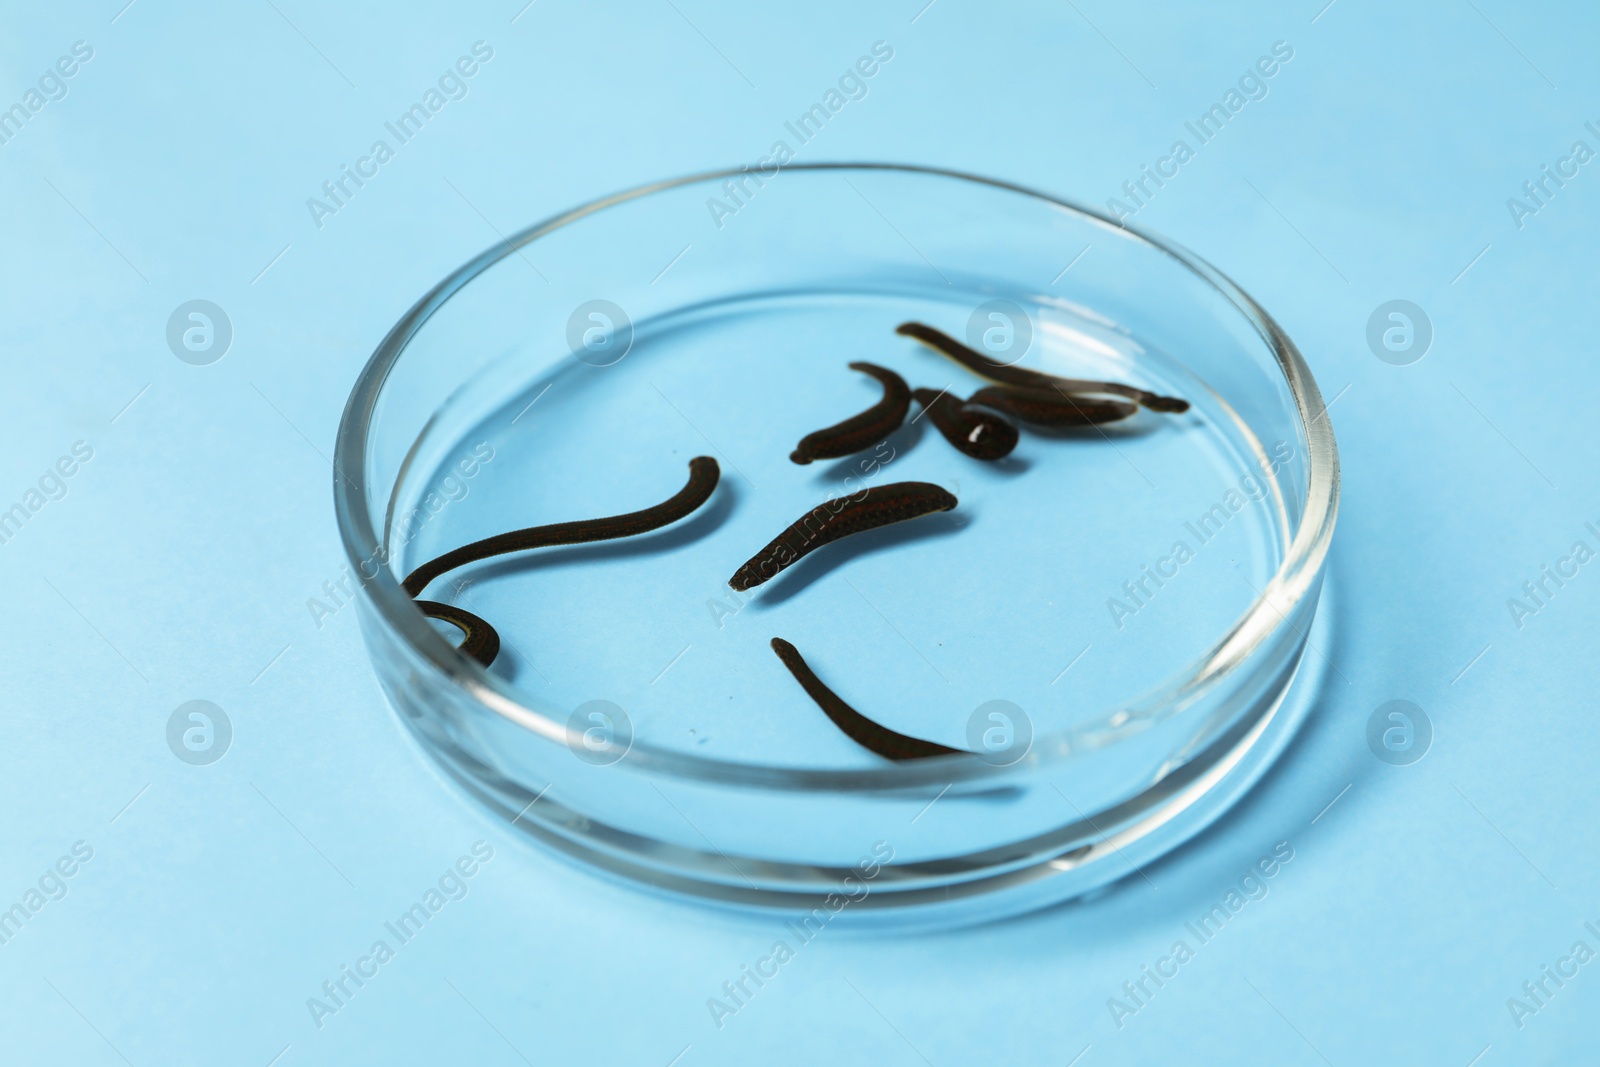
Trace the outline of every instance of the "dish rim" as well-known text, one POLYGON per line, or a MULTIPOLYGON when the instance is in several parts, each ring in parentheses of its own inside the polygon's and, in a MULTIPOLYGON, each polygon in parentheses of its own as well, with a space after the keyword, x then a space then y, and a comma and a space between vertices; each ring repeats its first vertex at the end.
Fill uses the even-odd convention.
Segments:
MULTIPOLYGON (((1182 710, 1247 659, 1273 632, 1291 624, 1290 612, 1306 595, 1320 592, 1320 581, 1337 514, 1340 481, 1337 448, 1320 390, 1298 349, 1265 309, 1220 270, 1178 244, 1079 203, 1007 181, 939 167, 884 162, 815 162, 783 165, 782 172, 883 171, 972 183, 1016 194, 1078 217, 1166 256, 1210 286, 1240 313, 1272 352, 1291 395, 1306 443, 1307 486, 1300 510, 1301 520, 1278 570, 1235 622, 1203 653, 1175 674, 1086 724, 1038 737, 1022 761, 996 768, 967 753, 856 769, 771 766, 696 755, 635 742, 618 766, 691 780, 783 790, 882 791, 1021 775, 1056 767, 1147 729, 1153 721, 1182 710)), ((552 743, 570 743, 566 724, 520 702, 515 689, 458 651, 419 612, 390 569, 366 499, 367 436, 384 384, 423 325, 457 292, 492 266, 542 237, 600 211, 659 193, 748 174, 747 167, 702 172, 636 186, 560 212, 500 240, 449 273, 408 309, 383 338, 357 377, 341 417, 335 444, 333 482, 335 514, 342 544, 373 618, 476 703, 552 743)))

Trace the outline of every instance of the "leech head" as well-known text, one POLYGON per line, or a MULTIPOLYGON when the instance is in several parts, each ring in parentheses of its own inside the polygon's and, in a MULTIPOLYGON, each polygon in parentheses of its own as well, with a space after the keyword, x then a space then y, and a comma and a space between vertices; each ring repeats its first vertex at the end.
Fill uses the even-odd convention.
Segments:
POLYGON ((932 344, 937 340, 947 339, 948 335, 923 323, 912 321, 899 324, 894 330, 897 335, 911 337, 927 344, 932 344))
POLYGON ((710 479, 712 489, 720 478, 720 466, 715 458, 707 456, 697 456, 688 461, 692 480, 701 480, 710 479))
POLYGON ((1042 376, 1038 373, 1015 367, 1011 364, 993 359, 983 353, 977 351, 941 330, 919 322, 905 322, 895 328, 898 335, 910 337, 931 348, 942 353, 981 375, 991 376, 991 371, 1006 381, 1015 376, 1020 376, 1031 380, 1042 376))
POLYGON ((1191 406, 1189 402, 1180 398, 1159 396, 1154 394, 1146 394, 1139 398, 1144 407, 1152 411, 1167 413, 1182 413, 1187 411, 1191 406))

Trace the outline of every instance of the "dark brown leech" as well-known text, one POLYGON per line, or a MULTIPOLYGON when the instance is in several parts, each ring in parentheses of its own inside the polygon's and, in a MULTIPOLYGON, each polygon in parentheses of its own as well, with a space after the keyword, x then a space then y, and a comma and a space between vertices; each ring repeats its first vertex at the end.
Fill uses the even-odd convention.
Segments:
POLYGON ((464 639, 458 647, 459 651, 477 660, 486 668, 492 664, 498 653, 501 642, 497 633, 489 623, 472 613, 454 606, 426 600, 416 600, 415 604, 425 616, 442 620, 460 629, 464 635, 464 639))
POLYGON ((852 497, 825 502, 803 516, 738 569, 728 583, 735 591, 745 591, 763 583, 814 550, 846 536, 957 507, 957 498, 937 485, 921 482, 900 482, 867 489, 852 497))
POLYGON ((1129 398, 1154 411, 1180 413, 1188 410, 1190 403, 1180 398, 1166 397, 1122 383, 1065 378, 1019 367, 995 363, 961 342, 934 328, 921 323, 906 322, 896 328, 896 334, 911 337, 952 359, 974 373, 1005 385, 1038 389, 1058 389, 1073 393, 1108 393, 1129 398))
MULTIPOLYGON (((690 478, 684 489, 666 502, 644 510, 615 517, 534 527, 481 540, 445 554, 416 569, 401 584, 408 594, 415 598, 433 579, 451 569, 500 554, 532 548, 606 540, 651 532, 691 513, 708 499, 720 479, 720 467, 711 457, 696 457, 690 461, 690 478)), ((502 644, 499 635, 487 621, 464 609, 432 601, 414 600, 418 608, 426 616, 442 620, 460 629, 465 637, 458 650, 488 667, 493 663, 502 644)))
POLYGON ((883 397, 869 409, 830 427, 812 433, 802 438, 790 458, 796 464, 808 464, 815 460, 839 458, 857 453, 884 439, 902 424, 909 409, 912 394, 905 381, 893 371, 867 362, 851 362, 849 368, 874 376, 884 387, 883 397))
POLYGON ((988 461, 998 460, 1011 453, 1019 440, 1017 428, 1004 419, 977 409, 963 409, 963 402, 946 392, 918 387, 912 394, 942 435, 957 449, 972 458, 988 461))
POLYGON ((979 390, 965 403, 989 408, 1033 426, 1057 428, 1093 425, 1112 422, 1129 417, 1137 411, 1137 405, 1129 401, 1094 398, 1066 394, 1054 389, 1035 389, 990 385, 979 390))
POLYGON ((906 760, 956 754, 962 751, 935 743, 903 735, 882 726, 862 715, 839 697, 818 678, 792 644, 776 636, 769 643, 779 658, 810 697, 842 732, 862 747, 891 760, 906 760))
POLYGON ((634 536, 652 531, 685 517, 700 507, 712 494, 720 478, 720 468, 714 458, 702 456, 689 460, 690 477, 684 488, 665 502, 639 511, 606 518, 553 524, 528 528, 486 538, 451 551, 417 568, 401 583, 407 593, 415 597, 435 578, 452 569, 498 555, 537 548, 593 542, 634 536))

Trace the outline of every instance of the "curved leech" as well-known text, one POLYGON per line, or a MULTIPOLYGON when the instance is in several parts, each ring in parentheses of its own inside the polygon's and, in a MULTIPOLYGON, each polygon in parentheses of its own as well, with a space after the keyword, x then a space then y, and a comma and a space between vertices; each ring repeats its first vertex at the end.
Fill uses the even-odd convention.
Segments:
POLYGON ((958 503, 958 499, 940 486, 923 482, 902 482, 870 488, 840 502, 842 506, 835 510, 831 501, 823 503, 805 514, 738 569, 728 583, 735 591, 745 591, 761 584, 811 552, 843 537, 940 511, 952 510, 958 503))
POLYGON ((537 548, 609 540, 647 533, 681 519, 696 510, 710 497, 720 479, 720 468, 714 458, 703 456, 689 460, 690 476, 684 488, 667 501, 639 511, 606 518, 552 524, 527 528, 489 537, 452 550, 418 567, 401 584, 407 593, 415 598, 435 578, 449 570, 501 554, 537 548))
POLYGON ((775 653, 808 695, 840 730, 854 742, 885 758, 898 761, 957 754, 962 751, 935 743, 903 735, 880 725, 855 710, 818 678, 794 646, 781 638, 773 637, 770 644, 775 653))
POLYGON ((493 627, 479 616, 455 606, 427 600, 416 600, 415 604, 425 616, 442 620, 462 631, 464 638, 457 650, 475 659, 487 668, 492 664, 498 653, 501 643, 499 636, 493 627))
POLYGON ((1010 416, 1018 421, 1036 426, 1056 428, 1103 424, 1120 420, 1136 414, 1137 405, 1129 401, 1095 398, 1063 393, 1055 389, 1040 389, 1003 386, 988 386, 977 391, 965 404, 964 412, 972 406, 986 407, 1010 416))
POLYGON ((881 383, 884 390, 882 398, 870 408, 841 422, 803 437, 789 458, 793 463, 805 465, 815 460, 839 458, 857 453, 884 439, 903 423, 911 402, 911 393, 904 379, 893 371, 867 362, 851 362, 849 368, 871 375, 881 383))
POLYGON ((949 443, 966 455, 979 460, 994 461, 1004 457, 1012 452, 1019 440, 1019 434, 1015 426, 1001 417, 979 410, 967 410, 964 403, 947 392, 918 387, 912 393, 936 427, 949 443))
POLYGON ((1153 411, 1175 413, 1187 411, 1190 406, 1189 402, 1180 398, 1162 396, 1124 383, 1065 378, 1020 367, 997 364, 961 342, 937 329, 918 322, 906 322, 896 328, 896 334, 911 337, 945 355, 974 373, 1004 385, 1038 389, 1057 389, 1071 393, 1108 393, 1132 399, 1153 411))
MULTIPOLYGON (((450 551, 418 567, 400 584, 415 599, 433 579, 454 568, 502 554, 536 548, 601 541, 639 535, 663 527, 696 511, 711 495, 720 480, 720 469, 715 459, 703 456, 689 460, 690 477, 683 489, 663 503, 639 511, 611 517, 538 526, 489 537, 450 551)), ((501 638, 489 623, 464 609, 431 601, 414 600, 424 615, 444 620, 462 630, 466 637, 458 649, 488 667, 498 653, 501 638)))

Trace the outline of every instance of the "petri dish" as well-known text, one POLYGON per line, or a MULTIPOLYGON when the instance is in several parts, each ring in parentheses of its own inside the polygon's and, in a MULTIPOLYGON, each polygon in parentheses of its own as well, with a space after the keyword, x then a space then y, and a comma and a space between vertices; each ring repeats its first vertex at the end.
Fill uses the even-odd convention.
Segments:
POLYGON ((1318 388, 1293 343, 1246 293, 1191 252, 1083 206, 996 180, 917 166, 839 163, 731 170, 668 180, 601 199, 526 228, 479 254, 426 293, 385 336, 354 386, 338 432, 335 508, 375 672, 401 719, 448 778, 534 843, 636 886, 734 907, 810 911, 867 922, 938 925, 991 919, 1087 894, 1195 835, 1239 797, 1280 752, 1312 704, 1315 669, 1301 669, 1317 612, 1339 495, 1337 451, 1318 388), (801 465, 789 459, 799 438, 876 404, 884 388, 848 364, 868 360, 919 386, 964 398, 989 382, 895 329, 908 320, 931 325, 1001 364, 1067 377, 1122 382, 1189 402, 1189 409, 1052 432, 1024 425, 1012 454, 987 462, 956 451, 914 403, 904 423, 858 454, 801 465), (636 512, 677 494, 695 457, 714 458, 721 476, 709 500, 685 518, 639 536, 507 554, 447 572, 424 595, 490 622, 501 647, 488 667, 461 652, 458 628, 424 616, 400 582, 419 565, 460 546, 515 529, 636 512), (902 481, 937 485, 957 499, 955 508, 855 535, 817 550, 752 591, 731 590, 732 573, 802 515, 902 481), (788 640, 838 697, 882 727, 956 751, 931 758, 888 760, 838 730, 773 653, 772 638, 788 640))

